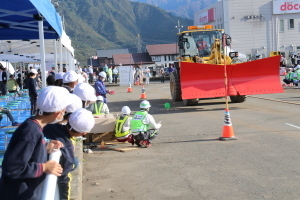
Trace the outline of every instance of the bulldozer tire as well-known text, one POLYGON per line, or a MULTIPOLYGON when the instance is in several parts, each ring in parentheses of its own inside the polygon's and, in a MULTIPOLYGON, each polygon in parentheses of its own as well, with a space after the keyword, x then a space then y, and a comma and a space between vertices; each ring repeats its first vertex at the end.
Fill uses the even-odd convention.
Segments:
POLYGON ((187 106, 194 106, 198 104, 198 99, 184 99, 183 102, 184 105, 187 106))
POLYGON ((234 96, 230 96, 231 102, 234 103, 241 103, 245 101, 246 101, 246 95, 238 95, 234 96))
POLYGON ((177 73, 178 72, 174 72, 170 74, 170 88, 171 96, 173 101, 182 101, 181 92, 180 82, 179 77, 177 73))

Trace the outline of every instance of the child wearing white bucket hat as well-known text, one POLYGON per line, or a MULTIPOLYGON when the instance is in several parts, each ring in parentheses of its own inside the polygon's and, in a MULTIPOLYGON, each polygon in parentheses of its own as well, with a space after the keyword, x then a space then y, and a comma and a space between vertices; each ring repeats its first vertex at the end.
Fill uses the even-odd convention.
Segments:
POLYGON ((55 86, 62 86, 63 82, 63 75, 66 73, 62 72, 58 72, 60 73, 56 73, 55 76, 55 86))
POLYGON ((93 115, 108 115, 109 113, 109 109, 106 103, 104 103, 104 100, 102 96, 97 96, 97 100, 96 103, 92 104, 91 107, 91 108, 93 115))
POLYGON ((95 89, 89 84, 87 83, 79 83, 74 89, 73 94, 77 95, 82 101, 83 105, 83 108, 87 108, 86 109, 91 111, 91 109, 89 105, 95 103, 96 101, 95 89))
POLYGON ((69 118, 72 113, 81 108, 82 108, 82 101, 78 96, 74 94, 70 94, 70 96, 72 103, 66 107, 66 111, 64 116, 64 120, 58 123, 63 124, 65 125, 68 121, 69 118))
POLYGON ((71 94, 73 90, 78 83, 79 76, 76 72, 71 70, 71 71, 66 72, 63 76, 63 83, 62 87, 65 87, 71 94))
POLYGON ((66 108, 70 103, 69 92, 63 88, 55 86, 50 86, 41 90, 37 99, 37 103, 38 111, 36 115, 24 121, 15 131, 6 150, 2 166, 2 176, 0 182, 0 193, 1 199, 40 199, 42 193, 45 174, 53 174, 60 177, 63 170, 60 164, 52 160, 47 161, 47 153, 49 153, 55 148, 59 148, 64 145, 58 141, 50 141, 46 147, 46 144, 43 129, 47 124, 56 122, 62 119, 66 108))
POLYGON ((74 147, 72 142, 72 138, 75 137, 82 136, 89 132, 94 127, 95 121, 91 112, 85 109, 81 108, 71 114, 68 120, 67 125, 56 124, 52 124, 48 125, 44 128, 44 133, 47 138, 56 140, 60 141, 64 144, 64 148, 61 148, 62 156, 60 162, 63 168, 62 176, 59 177, 57 181, 58 186, 60 195, 60 199, 68 199, 70 188, 70 171, 74 170, 73 165, 77 166, 76 165, 76 160, 74 154, 74 147))

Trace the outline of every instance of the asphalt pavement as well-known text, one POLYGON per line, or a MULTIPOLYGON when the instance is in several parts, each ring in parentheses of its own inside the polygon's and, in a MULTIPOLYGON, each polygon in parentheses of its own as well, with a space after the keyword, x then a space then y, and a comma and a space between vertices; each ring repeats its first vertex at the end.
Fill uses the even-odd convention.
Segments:
MULTIPOLYGON (((150 148, 142 148, 128 152, 102 151, 84 155, 83 200, 93 199, 144 200, 163 200, 168 199, 177 200, 212 199, 220 200, 269 199, 288 200, 300 198, 300 150, 299 146, 300 138, 300 120, 299 115, 300 89, 291 87, 284 89, 286 93, 248 96, 245 103, 229 104, 231 118, 235 135, 239 140, 225 141, 217 140, 222 134, 224 119, 225 99, 221 98, 200 100, 197 106, 186 107, 180 102, 172 102, 170 96, 169 82, 162 84, 158 82, 153 82, 149 85, 145 86, 147 98, 152 105, 150 112, 157 122, 162 120, 162 127, 159 135, 150 148), (167 110, 163 107, 165 103, 171 103, 171 109, 167 110)), ((139 110, 141 86, 133 86, 133 93, 127 93, 127 87, 115 86, 116 94, 108 96, 108 105, 111 112, 116 115, 121 111, 122 106, 128 105, 133 112, 139 110)))

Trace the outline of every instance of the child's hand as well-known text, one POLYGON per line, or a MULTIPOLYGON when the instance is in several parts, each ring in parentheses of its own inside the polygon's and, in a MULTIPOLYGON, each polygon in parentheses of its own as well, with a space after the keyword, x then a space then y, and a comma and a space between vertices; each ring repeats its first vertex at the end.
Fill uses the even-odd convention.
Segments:
POLYGON ((61 174, 63 171, 63 170, 60 164, 53 160, 51 160, 47 161, 48 162, 42 164, 43 166, 43 172, 47 174, 52 174, 56 176, 61 176, 61 174))
POLYGON ((59 149, 64 146, 62 142, 55 140, 51 140, 47 146, 46 148, 48 153, 50 153, 55 149, 59 149))

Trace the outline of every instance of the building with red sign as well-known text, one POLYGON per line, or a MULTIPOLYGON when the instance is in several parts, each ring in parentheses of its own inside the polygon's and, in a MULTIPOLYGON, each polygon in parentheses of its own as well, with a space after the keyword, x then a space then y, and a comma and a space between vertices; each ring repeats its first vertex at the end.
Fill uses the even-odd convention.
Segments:
POLYGON ((287 59, 293 52, 300 52, 300 40, 298 39, 300 34, 300 0, 284 1, 286 0, 220 0, 220 1, 194 14, 194 25, 202 25, 211 24, 217 29, 224 29, 226 34, 229 34, 232 38, 232 46, 231 48, 239 52, 246 54, 249 59, 253 59, 255 54, 259 54, 263 57, 268 57, 272 51, 280 51, 287 59))

